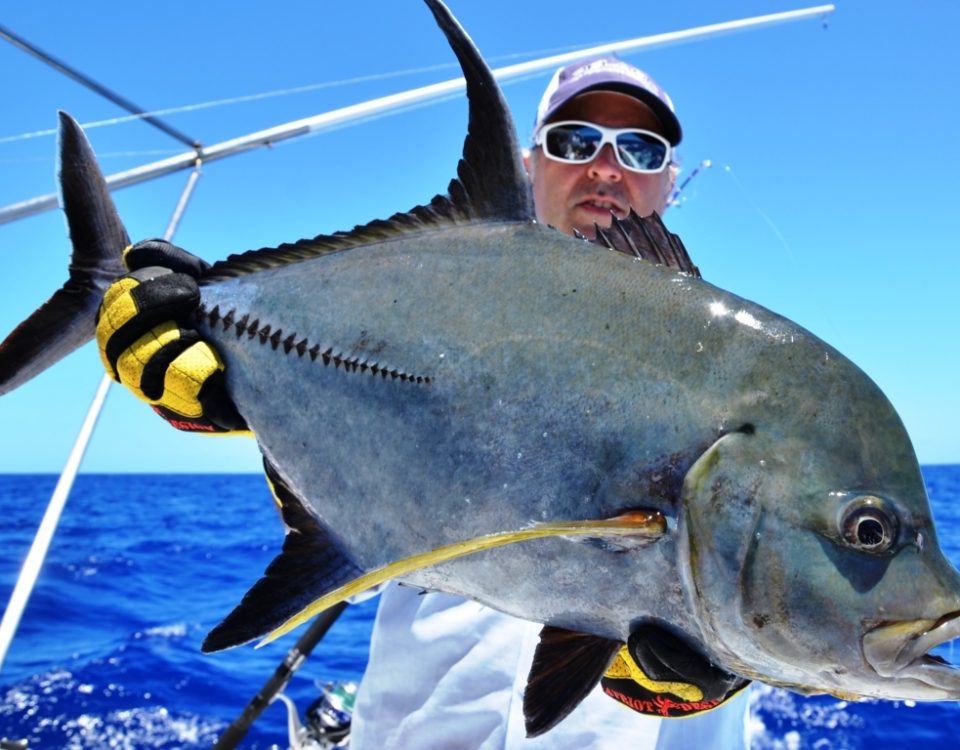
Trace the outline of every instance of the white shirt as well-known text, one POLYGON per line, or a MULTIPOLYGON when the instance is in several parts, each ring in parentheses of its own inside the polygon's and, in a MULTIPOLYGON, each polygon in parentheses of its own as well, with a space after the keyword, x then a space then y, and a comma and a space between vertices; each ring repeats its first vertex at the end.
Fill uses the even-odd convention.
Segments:
POLYGON ((537 738, 526 738, 521 699, 542 625, 512 618, 475 602, 444 594, 427 594, 391 583, 382 592, 372 636, 368 666, 358 693, 351 731, 351 750, 391 750, 395 748, 417 750, 576 750, 609 748, 614 750, 748 749, 748 690, 711 712, 684 719, 660 719, 639 714, 604 695, 598 687, 556 727, 537 738))

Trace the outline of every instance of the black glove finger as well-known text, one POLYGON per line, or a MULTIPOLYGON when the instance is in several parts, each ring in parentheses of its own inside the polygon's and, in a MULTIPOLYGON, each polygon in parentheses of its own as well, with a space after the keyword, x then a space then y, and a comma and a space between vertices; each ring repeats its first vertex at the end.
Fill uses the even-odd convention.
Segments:
POLYGON ((171 270, 175 272, 187 274, 196 279, 200 278, 209 266, 207 262, 175 245, 162 239, 150 239, 136 243, 125 250, 124 261, 130 270, 140 269, 149 266, 160 266, 171 270))
POLYGON ((628 648, 634 660, 647 676, 657 681, 689 683, 697 686, 703 693, 705 701, 724 698, 747 681, 718 667, 698 648, 665 628, 653 623, 646 623, 635 628, 628 641, 628 648))
POLYGON ((244 419, 239 413, 227 390, 224 371, 216 372, 208 378, 197 396, 203 408, 203 412, 205 417, 223 431, 230 432, 247 430, 248 426, 244 419))

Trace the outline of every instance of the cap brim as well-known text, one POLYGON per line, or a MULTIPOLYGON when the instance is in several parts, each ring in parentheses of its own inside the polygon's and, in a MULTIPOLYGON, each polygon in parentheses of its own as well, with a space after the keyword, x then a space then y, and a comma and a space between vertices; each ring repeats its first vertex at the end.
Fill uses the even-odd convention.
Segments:
POLYGON ((590 86, 586 86, 547 111, 540 124, 549 121, 557 111, 578 96, 591 91, 610 91, 627 95, 637 99, 650 108, 661 124, 663 130, 662 134, 672 146, 678 145, 682 139, 682 129, 678 119, 672 110, 656 95, 644 88, 626 83, 607 81, 590 86))

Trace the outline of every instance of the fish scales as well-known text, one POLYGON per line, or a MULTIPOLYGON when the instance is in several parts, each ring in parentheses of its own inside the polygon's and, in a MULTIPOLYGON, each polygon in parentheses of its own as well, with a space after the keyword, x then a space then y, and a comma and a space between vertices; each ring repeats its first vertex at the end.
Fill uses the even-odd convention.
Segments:
MULTIPOLYGON (((902 431, 893 411, 876 408, 879 391, 861 395, 863 375, 834 349, 780 316, 700 281, 528 223, 451 228, 324 257, 203 288, 204 307, 250 317, 340 358, 430 378, 422 384, 317 359, 211 325, 204 332, 224 355, 230 388, 267 455, 340 538, 349 556, 363 568, 375 568, 434 545, 545 520, 612 516, 633 506, 657 504, 633 486, 626 492, 609 491, 611 474, 649 475, 670 455, 680 476, 719 436, 749 423, 762 437, 789 418, 799 429, 834 436, 838 452, 849 443, 843 426, 869 419, 871 432, 902 431), (804 388, 813 373, 832 385, 833 398, 804 388)), ((588 575, 601 552, 588 548, 578 574, 537 564, 536 598, 526 585, 504 589, 502 571, 561 556, 572 542, 547 540, 494 551, 413 576, 414 583, 469 594, 508 611, 529 616, 531 599, 544 605, 535 618, 578 626, 571 612, 598 586, 615 610, 642 599, 644 612, 655 611, 665 592, 650 580, 676 578, 676 559, 641 551, 618 556, 611 576, 588 575)), ((625 638, 633 615, 604 627, 625 638)), ((679 512, 675 499, 659 506, 676 523, 679 512)), ((889 484, 889 476, 861 479, 889 484)), ((592 604, 581 616, 596 619, 592 604)))

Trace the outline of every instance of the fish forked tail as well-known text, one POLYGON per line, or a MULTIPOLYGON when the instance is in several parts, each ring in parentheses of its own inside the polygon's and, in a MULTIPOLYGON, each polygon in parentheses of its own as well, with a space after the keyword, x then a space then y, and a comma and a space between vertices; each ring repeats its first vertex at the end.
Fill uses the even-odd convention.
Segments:
POLYGON ((61 205, 65 213, 73 249, 69 265, 69 278, 55 293, 0 344, 0 396, 11 391, 34 377, 94 337, 97 312, 104 293, 109 284, 126 272, 121 254, 129 241, 91 147, 78 123, 65 113, 59 112, 59 173, 61 205))

